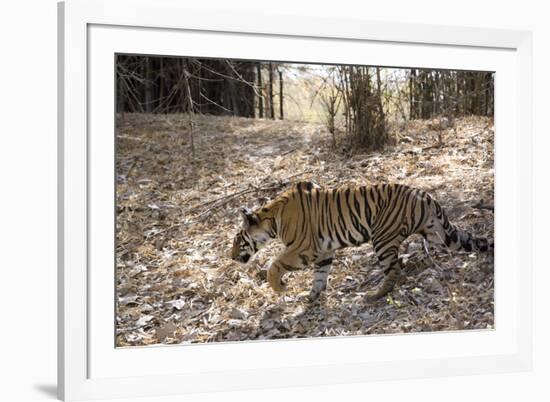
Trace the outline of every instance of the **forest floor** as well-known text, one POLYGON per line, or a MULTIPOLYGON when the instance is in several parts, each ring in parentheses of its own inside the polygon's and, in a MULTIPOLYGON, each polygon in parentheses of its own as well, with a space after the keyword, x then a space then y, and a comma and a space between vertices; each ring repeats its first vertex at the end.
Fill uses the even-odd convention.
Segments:
POLYGON ((367 303, 363 296, 380 282, 382 275, 370 244, 337 252, 327 287, 319 303, 311 305, 302 297, 310 291, 313 270, 299 271, 286 275, 287 291, 282 295, 275 294, 267 284, 265 271, 282 246, 276 243, 261 251, 245 266, 229 259, 233 237, 241 226, 239 210, 243 206, 254 208, 281 192, 294 181, 309 179, 328 187, 347 182, 367 183, 396 182, 418 187, 431 193, 445 208, 452 222, 478 236, 493 237, 493 211, 483 207, 493 204, 494 166, 492 120, 476 117, 457 119, 454 128, 443 131, 443 146, 437 146, 437 133, 430 128, 430 121, 411 121, 393 133, 395 144, 381 152, 367 153, 335 151, 331 146, 331 137, 321 125, 292 122, 204 116, 194 116, 195 158, 191 155, 187 115, 126 114, 118 116, 117 151, 117 289, 116 346, 230 341, 475 329, 492 329, 494 325, 494 280, 492 256, 430 248, 433 261, 425 258, 419 238, 413 236, 402 246, 405 265, 400 282, 387 298, 367 303))

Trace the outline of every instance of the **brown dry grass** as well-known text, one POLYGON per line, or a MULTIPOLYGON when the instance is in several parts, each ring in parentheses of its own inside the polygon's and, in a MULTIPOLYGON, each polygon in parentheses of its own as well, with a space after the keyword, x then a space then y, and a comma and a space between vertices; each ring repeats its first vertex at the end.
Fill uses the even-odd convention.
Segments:
POLYGON ((467 118, 456 121, 456 132, 447 130, 443 147, 431 147, 436 141, 436 133, 428 130, 428 122, 410 122, 395 133, 398 144, 380 153, 345 155, 330 148, 331 139, 322 126, 293 122, 195 116, 196 158, 191 158, 186 115, 135 115, 118 116, 117 164, 117 346, 246 340, 493 328, 493 262, 489 256, 433 249, 432 254, 437 266, 423 258, 419 240, 412 237, 403 247, 407 266, 400 283, 387 299, 368 304, 364 300, 365 291, 376 285, 382 277, 370 244, 337 252, 327 291, 318 305, 310 306, 301 296, 309 291, 312 275, 308 270, 290 274, 287 279, 288 291, 284 296, 276 296, 265 282, 265 270, 281 245, 275 244, 262 251, 245 266, 228 259, 232 239, 241 223, 237 212, 241 206, 256 207, 265 198, 273 197, 293 180, 312 179, 323 185, 334 186, 344 182, 398 182, 428 190, 444 205, 451 219, 460 227, 481 236, 493 236, 493 216, 491 211, 472 207, 481 200, 493 204, 493 129, 491 120, 480 118, 467 118))

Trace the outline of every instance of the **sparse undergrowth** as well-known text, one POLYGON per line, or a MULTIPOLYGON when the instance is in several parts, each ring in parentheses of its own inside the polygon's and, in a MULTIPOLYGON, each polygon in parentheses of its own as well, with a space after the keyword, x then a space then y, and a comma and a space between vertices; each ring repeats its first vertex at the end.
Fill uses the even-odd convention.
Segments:
POLYGON ((372 288, 383 278, 370 245, 346 249, 337 253, 326 291, 318 304, 311 306, 303 297, 311 287, 312 270, 305 270, 287 275, 288 291, 282 296, 276 295, 266 284, 265 271, 281 246, 277 243, 260 252, 245 266, 228 259, 231 241, 241 223, 238 212, 241 206, 258 207, 265 198, 274 197, 292 181, 310 179, 327 187, 346 182, 368 183, 399 182, 427 190, 440 201, 455 224, 480 236, 493 237, 493 212, 475 205, 493 203, 493 128, 491 120, 475 117, 456 120, 455 131, 446 129, 442 146, 436 148, 437 133, 429 130, 429 121, 412 121, 402 127, 397 145, 377 153, 354 153, 348 157, 331 149, 331 137, 322 126, 295 122, 200 116, 195 117, 195 160, 190 153, 187 115, 118 115, 117 169, 117 346, 248 340, 494 328, 493 262, 490 256, 431 248, 434 263, 424 257, 419 239, 412 237, 403 247, 406 268, 398 285, 388 298, 369 304, 364 299, 365 291, 372 288))

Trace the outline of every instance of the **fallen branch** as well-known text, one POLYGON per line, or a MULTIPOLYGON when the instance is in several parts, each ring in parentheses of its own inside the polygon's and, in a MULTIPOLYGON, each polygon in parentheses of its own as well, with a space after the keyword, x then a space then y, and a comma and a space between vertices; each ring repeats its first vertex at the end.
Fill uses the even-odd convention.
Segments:
POLYGON ((250 184, 249 187, 216 199, 216 200, 208 202, 207 204, 214 204, 201 213, 196 217, 195 222, 200 222, 206 219, 216 210, 226 205, 236 198, 248 194, 255 192, 262 192, 279 190, 291 183, 292 179, 313 172, 309 170, 289 176, 286 181, 279 181, 276 183, 272 183, 266 186, 260 187, 250 184))

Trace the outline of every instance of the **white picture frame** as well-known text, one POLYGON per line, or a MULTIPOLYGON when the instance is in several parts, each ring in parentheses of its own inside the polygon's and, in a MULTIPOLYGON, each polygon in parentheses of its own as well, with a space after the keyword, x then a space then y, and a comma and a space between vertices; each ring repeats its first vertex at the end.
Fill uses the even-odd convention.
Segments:
POLYGON ((532 38, 530 32, 346 20, 332 20, 272 15, 215 14, 187 8, 178 0, 98 0, 70 0, 59 4, 59 334, 58 393, 63 400, 157 396, 197 392, 297 386, 479 373, 495 373, 529 370, 532 364, 531 303, 532 248, 531 150, 532 38), (115 349, 113 332, 114 268, 100 269, 97 261, 113 261, 112 220, 114 197, 112 182, 114 163, 100 163, 114 158, 113 144, 114 57, 117 52, 174 55, 212 56, 300 61, 343 62, 400 66, 497 70, 495 85, 496 166, 495 225, 495 308, 496 330, 487 332, 474 331, 439 334, 380 336, 144 348, 115 349), (261 51, 251 51, 258 42, 270 44, 261 51), (394 355, 385 353, 390 344, 394 355))

